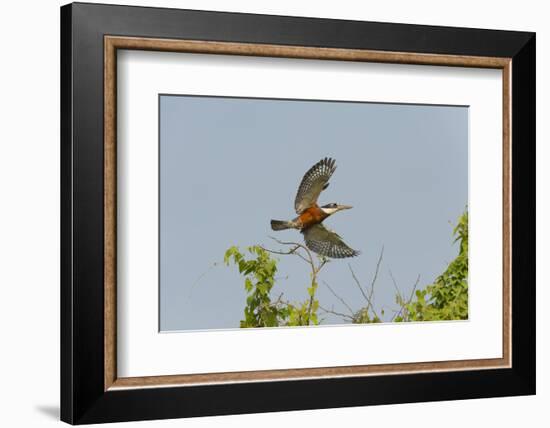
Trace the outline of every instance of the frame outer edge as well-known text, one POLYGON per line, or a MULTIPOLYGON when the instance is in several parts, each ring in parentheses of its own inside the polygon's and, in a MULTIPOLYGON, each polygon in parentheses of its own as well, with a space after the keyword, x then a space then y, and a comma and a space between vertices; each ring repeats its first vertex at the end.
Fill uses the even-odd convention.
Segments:
POLYGON ((512 310, 514 315, 512 324, 513 348, 513 369, 519 380, 522 394, 536 394, 536 219, 536 33, 531 33, 529 39, 512 59, 512 111, 516 114, 512 115, 512 172, 515 179, 512 183, 512 205, 517 207, 512 213, 512 237, 514 244, 512 251, 513 266, 512 277, 513 284, 512 310))
POLYGON ((73 82, 72 65, 73 61, 72 4, 60 7, 60 22, 61 26, 60 37, 60 135, 60 183, 61 187, 60 198, 60 224, 61 236, 60 273, 61 281, 60 322, 61 326, 60 345, 60 420, 69 423, 74 423, 74 400, 73 327, 73 217, 72 203, 73 181, 72 173, 73 165, 73 143, 72 138, 73 130, 72 121, 73 99, 73 82))
MULTIPOLYGON (((142 389, 135 391, 104 391, 104 363, 97 357, 105 351, 103 336, 99 341, 97 329, 103 328, 104 314, 97 315, 99 300, 95 286, 99 275, 90 270, 91 278, 79 277, 83 267, 72 260, 74 256, 97 255, 98 240, 82 227, 82 196, 79 191, 86 191, 84 202, 98 203, 95 184, 89 186, 82 178, 98 176, 96 150, 90 150, 89 144, 95 145, 105 130, 95 131, 100 122, 98 104, 103 98, 97 72, 100 38, 108 34, 131 35, 140 34, 168 38, 183 38, 217 40, 254 43, 266 41, 283 44, 289 38, 292 44, 315 39, 322 25, 332 30, 318 43, 338 48, 344 45, 373 45, 375 50, 385 50, 381 45, 416 45, 408 51, 419 52, 494 53, 496 57, 513 57, 512 110, 522 117, 512 117, 514 142, 512 149, 516 194, 510 195, 515 202, 527 202, 512 213, 513 221, 534 221, 534 154, 535 53, 533 33, 353 22, 346 23, 328 20, 222 13, 190 11, 91 4, 81 4, 62 6, 61 16, 61 306, 61 418, 70 423, 106 422, 305 409, 533 394, 535 390, 535 358, 534 311, 535 294, 534 271, 534 225, 521 225, 522 238, 516 227, 512 232, 519 247, 512 251, 514 263, 519 257, 521 274, 516 263, 514 273, 516 287, 512 309, 514 320, 513 368, 488 371, 485 380, 470 391, 469 386, 481 380, 477 371, 455 372, 421 375, 431 386, 409 395, 412 386, 420 382, 420 375, 392 376, 382 382, 379 377, 373 377, 368 387, 358 378, 339 379, 330 383, 321 380, 297 381, 290 387, 281 382, 209 387, 142 389), (392 32, 391 38, 357 41, 364 27, 383 33, 392 32), (430 36, 419 44, 398 37, 412 32, 430 36), (75 177, 77 161, 92 169, 75 177), (275 33, 274 25, 286 25, 289 31, 282 34, 275 33), (323 393, 314 399, 308 397, 312 388, 323 393), (222 28, 203 27, 209 23, 222 23, 222 28), (350 26, 353 31, 341 33, 342 25, 350 26), (91 241, 89 246, 82 245, 82 235, 91 241), (89 100, 91 104, 85 108, 78 103, 89 100), (265 401, 265 394, 273 396, 273 402, 265 401), (478 41, 487 34, 486 44, 478 41), (519 342, 517 332, 526 336, 519 342), (75 106, 79 115, 73 119, 75 106), (249 397, 245 404, 240 397, 249 397), (93 157, 87 159, 80 151, 93 157), (373 396, 372 387, 379 392, 373 396), (518 148, 519 136, 522 148, 518 148)), ((104 237, 103 228, 91 217, 92 231, 104 237)), ((98 265, 99 261, 94 258, 88 266, 98 265)))

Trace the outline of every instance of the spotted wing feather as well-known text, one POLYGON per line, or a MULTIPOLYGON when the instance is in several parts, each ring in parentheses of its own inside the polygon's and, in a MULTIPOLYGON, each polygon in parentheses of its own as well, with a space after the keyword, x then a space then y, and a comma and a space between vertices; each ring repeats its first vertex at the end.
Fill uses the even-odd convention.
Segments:
POLYGON ((308 170, 304 176, 299 187, 295 200, 295 211, 299 214, 316 203, 321 192, 328 187, 329 181, 336 168, 335 160, 330 158, 324 158, 308 170))
POLYGON ((328 229, 321 224, 317 224, 302 231, 306 245, 312 251, 323 256, 333 258, 340 258, 355 257, 361 253, 349 247, 338 234, 328 229))

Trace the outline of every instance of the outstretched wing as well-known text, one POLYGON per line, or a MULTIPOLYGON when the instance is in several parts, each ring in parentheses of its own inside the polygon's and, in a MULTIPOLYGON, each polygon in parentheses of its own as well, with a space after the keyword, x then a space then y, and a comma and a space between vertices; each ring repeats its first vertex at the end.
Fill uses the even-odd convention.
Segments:
POLYGON ((324 158, 309 169, 303 178, 299 187, 295 200, 295 211, 299 214, 316 203, 320 194, 328 185, 329 180, 336 168, 335 160, 330 158, 324 158))
POLYGON ((317 224, 302 231, 306 245, 309 249, 320 255, 333 258, 338 258, 355 257, 361 253, 355 250, 354 250, 347 245, 337 233, 331 231, 321 224, 317 224))

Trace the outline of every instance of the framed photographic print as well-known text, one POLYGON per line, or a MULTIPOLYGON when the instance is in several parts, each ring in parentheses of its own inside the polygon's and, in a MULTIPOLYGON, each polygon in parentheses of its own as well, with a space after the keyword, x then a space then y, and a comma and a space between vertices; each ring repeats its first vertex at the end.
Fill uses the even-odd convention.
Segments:
POLYGON ((61 181, 62 203, 61 360, 62 420, 74 424, 535 394, 535 37, 533 33, 75 3, 61 8, 61 181))

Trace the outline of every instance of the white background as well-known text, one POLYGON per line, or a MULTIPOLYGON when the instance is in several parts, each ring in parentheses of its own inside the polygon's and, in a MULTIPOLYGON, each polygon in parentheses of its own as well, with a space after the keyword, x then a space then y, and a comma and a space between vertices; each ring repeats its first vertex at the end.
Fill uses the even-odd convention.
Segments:
POLYGON ((502 73, 498 70, 387 64, 349 63, 273 58, 234 57, 175 53, 124 51, 118 55, 118 166, 118 246, 118 352, 117 375, 124 377, 295 368, 492 358, 502 357, 502 260, 493 256, 502 250, 502 222, 494 221, 502 216, 502 73), (435 104, 469 105, 469 178, 471 183, 468 202, 470 229, 469 281, 469 321, 459 322, 332 326, 313 328, 229 330, 158 334, 158 146, 158 93, 243 96, 435 104))
MULTIPOLYGON (((59 370, 59 13, 60 1, 5 2, 0 12, 0 28, 2 32, 2 62, 0 84, 2 119, 0 130, 0 175, 2 202, 0 214, 0 284, 3 291, 0 313, 2 331, 0 419, 2 426, 39 427, 58 424, 59 370)), ((550 214, 549 170, 548 125, 542 120, 550 115, 548 80, 540 77, 550 75, 547 53, 550 49, 549 15, 541 1, 478 1, 464 0, 459 3, 435 1, 389 1, 385 2, 272 0, 260 2, 239 0, 159 1, 126 1, 135 4, 336 18, 537 31, 537 72, 538 170, 537 209, 538 229, 537 282, 538 396, 523 397, 324 410, 151 422, 140 423, 141 426, 209 427, 214 426, 249 427, 373 425, 379 426, 460 427, 488 424, 509 427, 525 425, 543 426, 549 418, 545 408, 550 402, 550 370, 548 366, 550 333, 543 303, 550 298, 547 285, 549 278, 550 232, 547 220, 550 214)))

